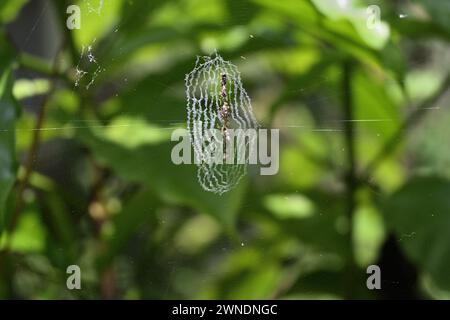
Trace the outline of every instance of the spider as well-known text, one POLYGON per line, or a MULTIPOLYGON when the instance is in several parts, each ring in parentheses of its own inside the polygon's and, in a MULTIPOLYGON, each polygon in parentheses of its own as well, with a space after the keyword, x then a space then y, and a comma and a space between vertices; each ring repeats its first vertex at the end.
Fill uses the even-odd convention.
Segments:
POLYGON ((223 157, 224 163, 227 159, 227 142, 230 138, 228 130, 229 126, 230 108, 226 92, 227 79, 227 75, 225 73, 221 75, 221 84, 220 95, 222 99, 222 106, 219 111, 220 117, 222 124, 222 129, 221 127, 223 142, 223 157))

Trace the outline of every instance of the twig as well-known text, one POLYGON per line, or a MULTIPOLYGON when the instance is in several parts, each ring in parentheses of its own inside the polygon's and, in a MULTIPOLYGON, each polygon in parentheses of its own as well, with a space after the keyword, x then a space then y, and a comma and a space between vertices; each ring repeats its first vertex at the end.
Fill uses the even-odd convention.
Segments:
POLYGON ((33 131, 33 135, 31 145, 24 164, 25 170, 23 178, 19 183, 17 188, 16 203, 15 209, 12 215, 8 229, 11 233, 15 229, 20 213, 23 209, 24 203, 23 194, 29 182, 34 166, 39 148, 40 140, 40 132, 44 122, 47 106, 49 104, 49 100, 55 89, 55 83, 58 76, 58 65, 59 57, 64 47, 64 43, 63 41, 58 49, 51 67, 42 65, 36 58, 30 59, 29 55, 22 55, 22 62, 28 61, 30 65, 38 66, 38 70, 44 73, 48 73, 50 77, 50 89, 41 105, 38 115, 36 125, 33 131))
POLYGON ((52 84, 50 92, 46 95, 39 111, 37 120, 36 125, 33 131, 33 135, 31 145, 26 158, 24 165, 25 170, 23 178, 19 184, 18 184, 15 209, 11 218, 11 222, 8 229, 11 233, 15 229, 19 215, 23 208, 24 204, 23 195, 26 188, 29 182, 32 173, 34 168, 34 164, 36 160, 40 142, 40 132, 43 125, 46 112, 47 106, 49 102, 49 98, 52 94, 54 90, 54 84, 52 84))

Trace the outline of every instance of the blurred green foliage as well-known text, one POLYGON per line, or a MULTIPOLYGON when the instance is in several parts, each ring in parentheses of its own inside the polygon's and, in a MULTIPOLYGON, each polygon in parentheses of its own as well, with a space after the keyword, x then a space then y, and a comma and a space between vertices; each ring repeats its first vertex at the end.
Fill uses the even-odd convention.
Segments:
POLYGON ((38 13, 24 10, 33 1, 1 0, 0 13, 0 298, 64 299, 91 298, 155 299, 382 298, 450 298, 450 274, 445 270, 450 260, 450 239, 445 232, 450 220, 449 121, 448 98, 444 94, 449 84, 450 5, 445 1, 271 0, 75 0, 81 9, 81 30, 66 29, 68 1, 41 0, 38 13), (238 66, 258 119, 264 127, 280 128, 280 172, 274 176, 259 176, 253 169, 237 188, 221 196, 203 191, 197 181, 195 166, 172 164, 170 131, 186 124, 184 77, 194 66, 196 55, 209 55, 216 51, 238 66), (52 59, 25 50, 36 45, 35 34, 55 29, 62 37, 51 40, 59 53, 52 59), (366 289, 366 268, 371 264, 381 265, 383 290, 376 292, 366 289), (66 289, 66 267, 75 264, 82 268, 82 291, 66 289), (369 29, 367 7, 376 4, 381 10, 381 23, 369 29), (25 39, 18 40, 13 36, 27 18, 34 22, 25 39), (95 66, 86 52, 94 54, 95 66), (87 72, 81 79, 79 68, 87 72))

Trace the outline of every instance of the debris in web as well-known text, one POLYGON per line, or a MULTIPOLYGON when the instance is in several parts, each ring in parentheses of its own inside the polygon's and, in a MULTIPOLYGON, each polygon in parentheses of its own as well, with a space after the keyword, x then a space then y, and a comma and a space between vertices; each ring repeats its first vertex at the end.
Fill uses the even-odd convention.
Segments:
POLYGON ((253 114, 250 98, 244 88, 237 67, 217 54, 211 56, 197 57, 195 67, 185 78, 187 101, 187 126, 194 152, 194 158, 197 165, 197 174, 198 180, 204 190, 219 194, 223 194, 237 185, 247 171, 248 160, 251 153, 250 149, 253 145, 255 136, 251 136, 246 139, 234 139, 237 132, 244 132, 248 129, 256 129, 259 125, 253 114))
POLYGON ((80 58, 75 69, 75 87, 84 86, 88 91, 94 83, 96 79, 101 72, 105 70, 98 62, 93 52, 93 45, 96 41, 94 39, 93 43, 87 46, 83 46, 81 51, 80 58))

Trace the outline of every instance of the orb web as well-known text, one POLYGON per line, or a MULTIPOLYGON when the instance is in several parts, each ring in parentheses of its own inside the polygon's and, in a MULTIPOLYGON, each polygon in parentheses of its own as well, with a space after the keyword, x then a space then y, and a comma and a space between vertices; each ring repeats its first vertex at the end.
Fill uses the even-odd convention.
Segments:
POLYGON ((197 165, 197 174, 198 180, 204 190, 219 194, 223 194, 236 186, 247 171, 247 166, 252 147, 255 140, 255 135, 234 141, 234 138, 247 129, 257 129, 259 125, 253 114, 251 101, 242 84, 240 73, 235 65, 223 59, 217 52, 213 57, 197 57, 195 67, 185 78, 187 102, 187 127, 194 153, 194 158, 197 165))

